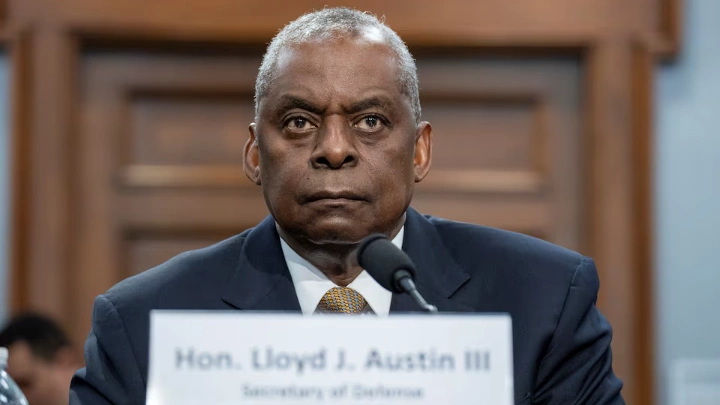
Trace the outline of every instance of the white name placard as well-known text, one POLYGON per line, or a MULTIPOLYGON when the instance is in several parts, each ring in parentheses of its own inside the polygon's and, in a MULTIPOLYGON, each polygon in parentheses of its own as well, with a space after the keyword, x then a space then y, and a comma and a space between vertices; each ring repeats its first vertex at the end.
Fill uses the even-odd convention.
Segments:
POLYGON ((473 404, 511 405, 513 401, 513 385, 511 321, 508 315, 398 315, 387 317, 335 315, 305 317, 298 315, 271 313, 153 311, 151 315, 151 337, 147 405, 225 405, 248 404, 276 405, 321 404, 427 405, 450 404, 456 405, 473 404))

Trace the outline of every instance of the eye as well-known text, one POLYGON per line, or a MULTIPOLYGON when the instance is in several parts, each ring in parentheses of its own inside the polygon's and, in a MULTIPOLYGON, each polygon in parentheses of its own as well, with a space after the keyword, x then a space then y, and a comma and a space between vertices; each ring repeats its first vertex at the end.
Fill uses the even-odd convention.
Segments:
POLYGON ((354 127, 366 131, 370 132, 374 132, 382 129, 385 125, 383 121, 379 116, 375 115, 369 115, 363 117, 354 124, 354 127))
POLYGON ((308 119, 300 116, 296 117, 292 117, 286 121, 285 126, 289 129, 295 131, 301 131, 310 129, 315 127, 310 123, 308 119))

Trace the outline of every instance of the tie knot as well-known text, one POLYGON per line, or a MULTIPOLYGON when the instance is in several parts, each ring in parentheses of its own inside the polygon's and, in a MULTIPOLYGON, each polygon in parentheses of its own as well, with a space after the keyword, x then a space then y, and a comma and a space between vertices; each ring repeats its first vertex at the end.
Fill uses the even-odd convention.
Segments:
POLYGON ((361 294, 351 288, 343 287, 334 287, 327 291, 320 301, 317 308, 321 312, 335 313, 356 314, 362 313, 368 303, 361 294))

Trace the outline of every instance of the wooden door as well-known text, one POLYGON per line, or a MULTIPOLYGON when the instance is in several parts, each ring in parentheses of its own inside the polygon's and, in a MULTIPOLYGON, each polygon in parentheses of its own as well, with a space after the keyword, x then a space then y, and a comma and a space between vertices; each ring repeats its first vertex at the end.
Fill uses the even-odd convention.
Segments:
MULTIPOLYGON (((242 170, 242 149, 253 114, 253 85, 264 47, 280 26, 318 5, 311 1, 295 1, 281 7, 262 1, 151 1, 97 2, 90 0, 18 0, 10 3, 10 42, 14 67, 15 155, 13 290, 14 309, 36 308, 53 314, 68 327, 75 342, 82 342, 88 332, 93 298, 118 281, 160 263, 181 252, 209 245, 254 225, 268 214, 259 188, 247 181, 242 170)), ((496 0, 452 1, 422 7, 407 1, 350 1, 343 4, 387 15, 387 22, 408 42, 418 64, 424 118, 433 122, 435 133, 433 169, 417 190, 412 204, 423 213, 524 232, 596 257, 603 286, 598 304, 614 325, 615 369, 626 382, 624 393, 629 403, 651 404, 651 351, 649 238, 649 121, 652 57, 673 50, 672 0, 645 0, 629 5, 620 1, 528 0, 513 4, 496 0)))

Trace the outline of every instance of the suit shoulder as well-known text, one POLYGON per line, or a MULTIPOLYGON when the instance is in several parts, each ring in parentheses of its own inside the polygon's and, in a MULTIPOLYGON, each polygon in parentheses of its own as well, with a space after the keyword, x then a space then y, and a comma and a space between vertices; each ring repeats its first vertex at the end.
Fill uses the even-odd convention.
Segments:
POLYGON ((563 278, 572 276, 585 257, 581 254, 571 250, 535 237, 515 232, 489 227, 454 221, 433 217, 427 217, 437 230, 445 246, 457 260, 470 263, 489 262, 497 267, 505 269, 513 269, 534 272, 542 269, 543 273, 562 273, 563 278))
POLYGON ((153 300, 157 304, 149 306, 163 306, 161 302, 182 296, 186 292, 193 292, 200 293, 207 288, 216 288, 225 281, 236 266, 248 230, 239 234, 205 248, 184 252, 155 267, 121 281, 107 291, 104 295, 116 306, 124 306, 134 303, 142 306, 153 300))

